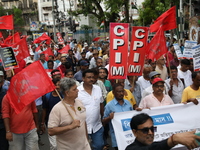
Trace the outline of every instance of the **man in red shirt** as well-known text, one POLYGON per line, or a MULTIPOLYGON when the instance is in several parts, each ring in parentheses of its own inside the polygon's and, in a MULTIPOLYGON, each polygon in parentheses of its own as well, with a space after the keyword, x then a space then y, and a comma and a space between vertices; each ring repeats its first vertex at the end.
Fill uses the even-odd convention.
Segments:
POLYGON ((34 101, 26 106, 24 108, 19 114, 16 114, 14 110, 11 106, 7 98, 7 96, 4 96, 2 103, 2 117, 4 120, 4 122, 6 130, 6 138, 9 142, 9 149, 12 150, 22 150, 23 148, 31 150, 39 150, 38 143, 37 127, 36 129, 37 124, 37 110, 36 106, 35 101, 34 101))

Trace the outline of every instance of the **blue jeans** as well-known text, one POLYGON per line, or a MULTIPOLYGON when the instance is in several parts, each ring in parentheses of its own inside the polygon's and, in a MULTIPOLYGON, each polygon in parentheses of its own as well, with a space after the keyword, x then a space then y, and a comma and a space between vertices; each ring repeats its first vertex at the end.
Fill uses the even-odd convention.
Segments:
POLYGON ((39 150, 38 143, 38 136, 36 131, 36 127, 35 129, 33 129, 26 133, 20 134, 18 134, 12 133, 13 139, 13 141, 9 141, 9 150, 23 150, 25 147, 25 150, 39 150))
POLYGON ((93 150, 102 150, 104 146, 104 139, 103 138, 104 134, 104 130, 103 125, 97 132, 90 134, 89 135, 92 140, 92 146, 93 150))

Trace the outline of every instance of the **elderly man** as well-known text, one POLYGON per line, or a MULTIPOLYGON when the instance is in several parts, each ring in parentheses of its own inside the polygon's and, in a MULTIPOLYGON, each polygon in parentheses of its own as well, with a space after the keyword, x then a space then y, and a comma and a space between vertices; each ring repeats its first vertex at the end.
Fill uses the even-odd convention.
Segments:
POLYGON ((152 83, 153 93, 147 96, 142 99, 139 105, 139 108, 146 109, 144 108, 156 107, 161 106, 174 104, 174 103, 171 98, 167 95, 166 95, 163 93, 165 85, 164 87, 164 83, 166 83, 160 78, 156 78, 154 79, 153 79, 152 83))
POLYGON ((198 147, 198 145, 196 141, 194 140, 200 140, 200 137, 194 134, 195 132, 196 131, 173 134, 170 138, 157 142, 153 142, 154 138, 154 134, 156 127, 153 126, 153 122, 152 118, 149 115, 142 113, 135 116, 131 119, 130 125, 133 133, 136 138, 134 142, 128 146, 127 146, 125 150, 169 150, 173 147, 178 144, 182 144, 186 146, 188 149, 192 149, 198 147))
POLYGON ((143 69, 143 76, 139 77, 137 82, 140 86, 142 92, 144 90, 151 85, 149 75, 152 70, 152 67, 148 65, 145 65, 143 69))
POLYGON ((117 83, 113 86, 113 91, 112 91, 114 95, 114 99, 111 101, 105 106, 103 123, 109 123, 110 134, 111 136, 112 143, 112 147, 113 147, 117 150, 118 148, 115 136, 113 127, 111 123, 112 118, 113 119, 115 111, 116 112, 122 112, 129 111, 133 110, 133 108, 129 101, 124 99, 124 88, 121 84, 117 83))
POLYGON ((155 70, 161 74, 161 78, 164 80, 166 80, 168 77, 167 69, 165 65, 165 59, 162 55, 157 61, 156 63, 156 67, 155 70))

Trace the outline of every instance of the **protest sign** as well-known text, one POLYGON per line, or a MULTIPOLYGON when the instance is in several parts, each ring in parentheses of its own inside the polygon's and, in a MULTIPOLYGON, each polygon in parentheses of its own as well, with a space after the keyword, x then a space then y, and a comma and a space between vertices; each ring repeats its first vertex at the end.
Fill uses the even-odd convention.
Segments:
POLYGON ((13 51, 12 47, 7 47, 3 48, 0 48, 0 53, 3 65, 5 71, 13 69, 19 68, 15 55, 13 51))
POLYGON ((200 45, 198 45, 192 48, 193 50, 192 49, 193 53, 193 63, 194 71, 197 72, 195 71, 200 71, 200 45))
POLYGON ((194 41, 190 41, 186 40, 184 45, 183 58, 188 59, 192 59, 193 57, 192 47, 196 46, 197 44, 198 43, 194 41))
POLYGON ((132 35, 130 49, 128 60, 128 75, 131 76, 141 76, 142 74, 144 64, 145 54, 145 50, 147 45, 148 29, 147 27, 132 27, 132 35))
MULTIPOLYGON (((135 138, 131 130, 130 125, 130 121, 133 116, 140 113, 146 113, 152 117, 154 124, 154 126, 157 126, 157 130, 154 134, 154 141, 159 141, 165 139, 169 137, 173 134, 190 131, 196 129, 196 132, 200 132, 200 121, 199 117, 200 109, 200 105, 194 105, 193 103, 189 103, 187 104, 177 104, 165 106, 158 107, 154 107, 150 109, 143 109, 141 112, 137 111, 132 111, 117 113, 114 114, 114 119, 113 117, 112 124, 114 129, 118 147, 120 150, 124 150, 125 149, 127 145, 131 144, 134 140, 135 138)), ((182 145, 178 145, 174 148, 179 149, 184 146, 182 145)))
POLYGON ((110 56, 111 56, 109 60, 109 79, 125 79, 127 75, 128 50, 129 40, 129 24, 127 23, 110 23, 110 56))
POLYGON ((183 55, 181 51, 180 47, 178 43, 175 43, 174 45, 173 43, 174 49, 178 59, 182 59, 183 57, 183 55))

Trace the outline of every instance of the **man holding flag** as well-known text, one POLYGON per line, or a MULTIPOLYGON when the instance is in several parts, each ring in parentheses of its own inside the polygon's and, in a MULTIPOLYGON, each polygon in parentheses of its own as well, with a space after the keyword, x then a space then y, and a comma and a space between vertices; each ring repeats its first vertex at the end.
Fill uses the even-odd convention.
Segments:
POLYGON ((4 97, 2 103, 2 117, 4 120, 6 131, 6 138, 9 142, 9 150, 22 150, 23 148, 31 150, 39 150, 38 143, 38 139, 37 130, 38 126, 37 111, 36 105, 34 100, 43 95, 49 92, 54 90, 55 87, 40 62, 41 61, 36 61, 28 66, 17 74, 13 76, 7 93, 4 97))

